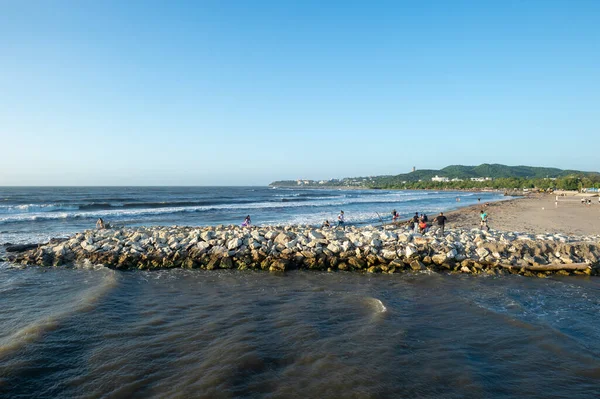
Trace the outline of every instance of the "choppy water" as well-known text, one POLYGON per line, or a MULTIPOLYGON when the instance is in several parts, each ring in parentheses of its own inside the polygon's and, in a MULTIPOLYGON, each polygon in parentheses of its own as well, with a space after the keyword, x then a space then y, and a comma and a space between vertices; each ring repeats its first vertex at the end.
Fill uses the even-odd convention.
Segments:
MULTIPOLYGON (((182 270, 118 272, 101 267, 18 268, 0 261, 0 398, 106 397, 115 398, 263 398, 379 398, 402 397, 437 398, 593 398, 600 392, 600 280, 588 277, 538 278, 443 275, 430 273, 383 275, 294 271, 282 275, 263 272, 182 270)), ((35 242, 91 227, 100 215, 113 223, 129 225, 173 224, 198 225, 240 222, 249 212, 256 224, 319 223, 344 209, 350 223, 378 223, 376 212, 387 215, 394 207, 406 217, 417 210, 431 213, 456 207, 456 193, 316 190, 276 190, 261 188, 0 188, 0 242, 35 242)), ((461 206, 476 202, 479 195, 462 194, 461 206)), ((481 194, 482 202, 501 199, 497 194, 481 194)))
POLYGON ((113 224, 129 226, 150 225, 199 225, 240 224, 249 213, 254 223, 259 225, 280 224, 310 224, 321 225, 324 220, 334 221, 340 210, 344 210, 348 222, 352 224, 379 223, 379 215, 389 222, 391 209, 395 209, 404 217, 412 216, 416 212, 435 213, 457 207, 476 203, 478 197, 484 202, 507 199, 498 193, 467 193, 423 191, 284 189, 273 189, 264 187, 38 187, 0 187, 0 244, 8 242, 15 243, 39 242, 47 240, 51 237, 64 235, 94 227, 96 219, 100 217, 113 224), (461 197, 460 204, 455 201, 457 196, 461 197))
POLYGON ((366 275, 347 273, 293 272, 279 275, 257 272, 182 270, 122 273, 106 269, 28 268, 24 270, 3 269, 0 285, 0 397, 98 397, 179 398, 183 397, 364 398, 411 397, 439 398, 596 397, 600 387, 600 285, 597 279, 583 278, 534 279, 515 276, 495 277, 424 274, 366 275))

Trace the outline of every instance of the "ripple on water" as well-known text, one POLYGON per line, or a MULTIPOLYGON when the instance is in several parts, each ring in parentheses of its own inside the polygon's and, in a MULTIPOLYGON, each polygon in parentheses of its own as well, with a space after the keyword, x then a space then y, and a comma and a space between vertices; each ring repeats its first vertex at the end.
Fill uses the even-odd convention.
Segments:
POLYGON ((588 280, 563 280, 410 274, 369 276, 344 273, 291 272, 281 276, 252 272, 173 270, 108 274, 105 270, 59 269, 2 270, 0 286, 10 297, 10 309, 0 309, 0 319, 18 325, 1 337, 10 341, 15 334, 47 316, 53 316, 37 337, 4 354, 0 377, 13 395, 31 396, 34 392, 48 392, 46 396, 207 397, 441 397, 509 397, 567 395, 571 398, 589 397, 598 382, 600 340, 598 286, 588 280))

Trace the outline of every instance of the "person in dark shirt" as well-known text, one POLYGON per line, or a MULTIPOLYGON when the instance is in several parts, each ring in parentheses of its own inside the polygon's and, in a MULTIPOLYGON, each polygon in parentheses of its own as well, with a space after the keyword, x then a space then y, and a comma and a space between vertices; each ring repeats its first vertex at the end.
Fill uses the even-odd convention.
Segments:
POLYGON ((445 224, 445 223, 447 220, 447 219, 443 214, 443 212, 439 212, 441 213, 434 219, 434 221, 438 226, 438 231, 442 233, 440 234, 444 234, 445 224))

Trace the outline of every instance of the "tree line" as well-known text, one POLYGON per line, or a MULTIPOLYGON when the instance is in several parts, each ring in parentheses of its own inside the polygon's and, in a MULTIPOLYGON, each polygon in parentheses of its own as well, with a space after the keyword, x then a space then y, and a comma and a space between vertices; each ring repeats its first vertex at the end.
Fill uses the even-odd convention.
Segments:
POLYGON ((478 189, 516 189, 569 190, 580 190, 583 188, 600 188, 600 177, 576 176, 567 176, 554 179, 544 178, 520 178, 516 177, 502 178, 497 178, 487 181, 474 181, 468 180, 444 182, 436 182, 428 180, 400 182, 389 179, 384 179, 377 181, 370 182, 367 186, 368 188, 391 189, 455 189, 459 190, 478 189))

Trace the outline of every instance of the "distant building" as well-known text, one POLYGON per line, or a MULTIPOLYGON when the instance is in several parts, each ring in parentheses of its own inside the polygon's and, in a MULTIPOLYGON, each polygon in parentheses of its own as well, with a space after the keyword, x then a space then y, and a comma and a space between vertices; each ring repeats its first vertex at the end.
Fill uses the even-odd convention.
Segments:
POLYGON ((470 178, 471 181, 480 182, 490 181, 493 179, 490 177, 478 177, 476 178, 470 178))
POLYGON ((450 181, 449 178, 445 177, 441 177, 437 175, 436 176, 431 178, 432 181, 435 182, 448 182, 450 181))
POLYGON ((464 180, 459 178, 458 178, 454 178, 450 180, 453 182, 460 182, 464 180))
POLYGON ((412 172, 415 172, 416 171, 416 167, 414 165, 412 168, 412 172))

